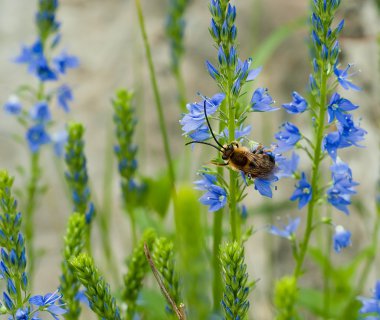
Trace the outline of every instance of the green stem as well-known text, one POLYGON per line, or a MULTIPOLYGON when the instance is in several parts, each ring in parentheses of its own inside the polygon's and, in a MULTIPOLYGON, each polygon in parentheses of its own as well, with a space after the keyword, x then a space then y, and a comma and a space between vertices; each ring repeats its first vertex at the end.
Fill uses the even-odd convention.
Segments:
POLYGON ((170 180, 173 191, 175 194, 175 173, 172 159, 170 149, 168 137, 164 119, 162 104, 159 92, 158 87, 152 56, 150 46, 147 35, 145 25, 144 18, 141 5, 140 0, 135 0, 138 15, 139 23, 140 28, 146 52, 150 75, 151 82, 153 87, 154 94, 156 107, 159 119, 159 123, 163 142, 165 155, 168 167, 169 175, 170 180))
POLYGON ((113 180, 113 165, 114 159, 112 150, 113 140, 113 135, 110 124, 109 124, 106 136, 107 146, 109 146, 109 150, 105 154, 105 159, 104 161, 105 165, 103 183, 103 197, 102 208, 99 213, 99 219, 101 231, 101 236, 102 244, 106 260, 108 270, 112 270, 112 275, 116 281, 119 274, 117 264, 114 257, 110 239, 110 226, 112 210, 113 180))
MULTIPOLYGON (((325 251, 326 253, 326 258, 324 262, 323 270, 324 276, 323 288, 324 294, 323 308, 324 312, 324 318, 327 320, 329 319, 330 308, 331 288, 330 289, 331 268, 330 264, 331 260, 331 255, 332 239, 331 228, 326 228, 326 232, 323 233, 326 235, 325 251)), ((331 219, 331 206, 327 204, 327 219, 331 219)))
POLYGON ((218 312, 220 309, 220 303, 222 299, 223 286, 222 281, 221 273, 220 256, 220 247, 222 240, 222 230, 223 218, 224 210, 220 210, 214 213, 213 237, 213 286, 212 290, 213 294, 213 308, 214 312, 218 312))
POLYGON ((137 244, 138 239, 137 236, 136 224, 135 211, 133 207, 131 206, 126 206, 126 210, 130 218, 131 225, 132 241, 132 247, 135 248, 137 244))
POLYGON ((322 143, 324 131, 325 124, 325 120, 327 92, 327 80, 328 78, 326 73, 324 70, 324 65, 322 65, 321 70, 322 70, 319 112, 318 124, 317 133, 315 139, 315 146, 313 162, 312 173, 311 185, 312 191, 312 197, 310 202, 308 206, 308 210, 306 228, 303 240, 300 247, 300 252, 294 272, 294 277, 298 277, 302 274, 302 269, 310 238, 313 228, 314 209, 319 197, 318 193, 319 179, 319 168, 321 161, 322 143))
MULTIPOLYGON (((237 210, 237 204, 236 200, 237 190, 236 191, 237 172, 230 170, 229 189, 229 201, 230 217, 230 221, 232 240, 240 240, 241 232, 240 221, 237 210)), ((228 121, 229 139, 231 142, 235 140, 235 108, 233 99, 231 98, 230 81, 228 81, 227 90, 228 90, 227 95, 228 121)))
POLYGON ((27 185, 27 193, 25 213, 24 217, 25 221, 25 238, 27 249, 29 266, 30 282, 32 283, 33 276, 34 272, 35 259, 34 236, 34 213, 36 205, 36 201, 38 192, 38 184, 41 174, 41 169, 39 165, 39 151, 31 154, 30 161, 30 178, 27 185))

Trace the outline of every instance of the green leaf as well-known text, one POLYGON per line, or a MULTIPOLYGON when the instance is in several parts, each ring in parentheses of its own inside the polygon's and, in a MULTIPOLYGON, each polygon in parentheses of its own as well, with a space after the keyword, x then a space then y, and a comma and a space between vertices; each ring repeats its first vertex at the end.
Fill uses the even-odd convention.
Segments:
POLYGON ((170 201, 171 195, 171 189, 169 176, 166 171, 161 174, 155 179, 146 177, 143 178, 144 183, 147 185, 147 191, 145 200, 147 207, 158 213, 159 216, 163 218, 166 216, 168 209, 170 201))

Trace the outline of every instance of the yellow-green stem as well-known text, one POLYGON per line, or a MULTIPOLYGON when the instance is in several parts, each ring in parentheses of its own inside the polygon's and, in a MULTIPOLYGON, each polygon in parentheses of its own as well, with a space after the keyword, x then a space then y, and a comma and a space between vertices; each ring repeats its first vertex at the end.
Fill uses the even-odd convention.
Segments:
POLYGON ((308 210, 306 228, 303 240, 300 247, 300 253, 296 265, 294 272, 294 277, 298 277, 302 274, 302 269, 310 238, 313 229, 314 213, 315 206, 319 196, 318 194, 319 184, 318 185, 319 177, 319 167, 321 162, 322 148, 322 143, 325 125, 326 102, 327 96, 327 75, 324 69, 324 65, 322 65, 321 70, 322 70, 321 85, 319 107, 319 112, 317 133, 315 137, 315 146, 313 163, 311 184, 312 192, 312 197, 310 203, 309 201, 308 210))
POLYGON ((150 46, 147 35, 145 25, 144 18, 143 14, 140 0, 135 0, 139 23, 140 28, 145 48, 146 54, 150 75, 150 77, 154 93, 156 107, 158 115, 161 134, 164 147, 164 151, 167 163, 169 174, 169 176, 173 192, 175 193, 175 174, 169 143, 166 127, 164 119, 163 110, 156 77, 150 46))
MULTIPOLYGON (((241 233, 240 226, 240 218, 238 215, 237 209, 236 194, 236 190, 237 172, 230 170, 229 189, 229 198, 230 220, 231 232, 232 240, 240 240, 241 233)), ((228 112, 228 126, 229 138, 230 142, 234 141, 235 137, 235 108, 234 101, 231 96, 230 84, 227 85, 228 91, 226 95, 228 112)))

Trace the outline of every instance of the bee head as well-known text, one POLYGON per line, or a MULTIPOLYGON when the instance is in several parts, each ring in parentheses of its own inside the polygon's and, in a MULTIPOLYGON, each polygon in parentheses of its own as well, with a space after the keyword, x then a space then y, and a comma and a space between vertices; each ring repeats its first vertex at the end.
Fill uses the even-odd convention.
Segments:
POLYGON ((236 142, 232 142, 232 143, 228 145, 224 145, 223 147, 222 158, 224 160, 228 160, 237 148, 239 148, 239 144, 236 142))

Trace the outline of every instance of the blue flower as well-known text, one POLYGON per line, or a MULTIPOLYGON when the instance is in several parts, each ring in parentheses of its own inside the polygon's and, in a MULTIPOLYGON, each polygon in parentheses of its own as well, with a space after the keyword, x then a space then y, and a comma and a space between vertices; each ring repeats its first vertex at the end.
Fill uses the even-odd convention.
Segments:
POLYGON ((204 124, 206 123, 204 111, 204 101, 206 101, 206 111, 208 116, 214 114, 217 110, 225 97, 225 93, 216 93, 212 98, 208 99, 204 98, 202 102, 189 104, 186 106, 190 113, 184 114, 184 115, 180 122, 185 135, 187 135, 192 132, 204 128, 204 124))
POLYGON ((351 235, 350 231, 344 229, 344 227, 340 225, 339 225, 335 227, 335 232, 333 236, 334 249, 337 253, 341 252, 342 248, 345 248, 351 245, 351 235))
POLYGON ((312 197, 312 188, 310 184, 307 180, 304 172, 302 172, 301 178, 296 186, 296 189, 290 199, 292 201, 299 200, 298 209, 302 209, 305 205, 309 203, 312 197))
POLYGON ((189 136, 192 140, 197 141, 203 141, 207 140, 212 137, 211 136, 208 126, 205 124, 204 124, 197 130, 189 134, 189 136))
POLYGON ((50 110, 48 105, 46 101, 40 101, 33 106, 30 111, 30 116, 33 120, 38 122, 40 123, 44 123, 48 122, 52 119, 50 110))
POLYGON ((22 107, 22 106, 18 97, 14 95, 11 95, 8 100, 4 105, 4 110, 8 113, 12 115, 18 115, 21 113, 22 107))
POLYGON ((340 85, 345 89, 347 90, 352 89, 358 91, 362 90, 361 89, 361 88, 355 85, 347 79, 354 74, 348 74, 348 71, 352 65, 348 64, 347 68, 343 70, 339 70, 335 64, 334 68, 334 72, 340 85))
POLYGON ((251 106, 253 111, 265 112, 278 110, 280 108, 272 108, 271 106, 274 102, 272 98, 268 93, 268 89, 264 88, 259 88, 255 90, 251 99, 251 106))
POLYGON ((259 75, 262 70, 262 67, 258 67, 258 68, 250 70, 246 79, 246 82, 252 81, 259 75))
MULTIPOLYGON (((27 320, 31 319, 30 316, 30 311, 28 307, 24 308, 21 308, 17 310, 15 315, 16 319, 17 320, 27 320)), ((33 319, 35 319, 34 316, 33 319)))
POLYGON ((54 71, 49 67, 48 62, 44 55, 43 51, 43 47, 41 42, 39 39, 29 47, 25 46, 22 47, 22 50, 19 56, 15 58, 15 63, 27 64, 28 68, 28 72, 38 77, 42 81, 57 80, 58 78, 54 71))
POLYGON ((278 181, 278 178, 275 176, 273 175, 267 178, 255 178, 254 181, 255 190, 256 190, 263 196, 267 197, 272 198, 272 184, 277 181, 278 181))
POLYGON ((46 144, 50 142, 50 138, 46 131, 45 132, 45 128, 42 124, 38 124, 28 129, 26 133, 26 138, 30 149, 32 153, 38 152, 41 145, 46 144))
POLYGON ((208 190, 208 188, 212 185, 216 183, 217 179, 217 178, 214 174, 210 174, 203 172, 199 174, 203 177, 201 178, 203 179, 195 181, 194 183, 196 186, 196 188, 194 189, 201 190, 208 190))
POLYGON ((77 68, 79 65, 79 60, 76 56, 67 54, 67 53, 68 52, 64 51, 63 52, 54 58, 53 57, 53 62, 58 71, 62 74, 65 74, 67 69, 70 68, 77 68))
POLYGON ((348 99, 342 98, 341 97, 338 93, 334 93, 330 100, 330 102, 328 106, 328 122, 330 123, 335 120, 335 118, 343 124, 347 124, 347 121, 346 112, 354 110, 358 108, 358 106, 351 103, 348 99))
POLYGON ((30 73, 34 73, 37 68, 37 66, 38 62, 42 59, 44 59, 43 52, 43 47, 41 42, 39 39, 29 47, 24 45, 21 49, 21 51, 20 55, 15 58, 15 62, 18 63, 23 64, 27 64, 28 66, 28 70, 30 73))
POLYGON ((217 69, 207 60, 206 61, 206 67, 210 75, 213 79, 216 79, 220 77, 220 75, 217 69))
POLYGON ((211 184, 207 189, 209 191, 205 194, 199 199, 202 204, 210 206, 209 207, 209 211, 212 212, 219 210, 225 206, 227 201, 227 194, 225 189, 219 186, 211 184))
POLYGON ((299 94, 295 91, 292 93, 293 99, 294 100, 290 103, 284 104, 281 106, 290 114, 295 114, 304 112, 307 108, 308 104, 306 100, 299 94))
POLYGON ((299 155, 294 152, 293 151, 290 159, 288 159, 281 155, 276 156, 275 161, 276 159, 276 163, 278 166, 278 171, 275 175, 279 178, 288 177, 292 177, 293 175, 297 170, 300 158, 299 155))
POLYGON ((63 314, 67 312, 68 311, 61 307, 61 305, 56 305, 56 302, 59 302, 62 297, 62 295, 57 293, 59 292, 57 291, 53 293, 49 293, 43 296, 41 295, 36 295, 29 298, 29 303, 49 312, 50 314, 54 316, 63 314))
POLYGON ((338 157, 336 160, 335 164, 330 167, 331 173, 332 171, 333 186, 327 190, 327 201, 336 208, 344 213, 349 214, 347 206, 351 204, 350 197, 357 192, 353 188, 359 184, 352 179, 352 172, 348 165, 345 163, 338 157))
POLYGON ((289 122, 285 122, 282 126, 283 130, 280 130, 277 134, 276 132, 275 137, 278 141, 278 145, 276 149, 276 152, 281 153, 292 149, 295 145, 301 138, 301 135, 298 128, 293 124, 289 122))
POLYGON ((358 313, 362 314, 371 313, 376 314, 376 318, 375 316, 371 317, 367 317, 364 319, 372 319, 370 320, 380 319, 380 280, 378 280, 375 285, 375 290, 374 288, 373 296, 370 298, 362 297, 358 297, 358 300, 360 300, 362 304, 362 306, 358 313))
POLYGON ((39 79, 39 80, 43 82, 48 81, 54 81, 58 79, 58 77, 54 71, 50 68, 46 59, 42 59, 40 60, 39 60, 36 66, 36 69, 34 73, 39 79))
POLYGON ((60 106, 65 112, 69 112, 70 110, 70 108, 68 102, 73 100, 73 97, 71 89, 69 86, 64 84, 57 89, 57 100, 58 106, 60 106))
POLYGON ((56 156, 60 157, 63 155, 64 147, 66 143, 68 138, 68 134, 66 130, 63 130, 56 132, 52 135, 52 139, 54 151, 56 155, 56 156))
POLYGON ((328 189, 327 194, 328 198, 327 199, 329 203, 339 210, 347 214, 349 214, 349 210, 348 210, 347 206, 351 204, 351 202, 348 195, 342 192, 337 188, 333 187, 328 189))
POLYGON ((205 172, 200 173, 203 179, 195 181, 195 188, 198 190, 208 191, 199 199, 202 204, 210 206, 209 209, 210 212, 216 211, 222 208, 226 205, 227 199, 227 194, 225 189, 215 184, 217 181, 217 177, 213 174, 205 172))
POLYGON ((271 226, 269 230, 270 233, 275 235, 289 239, 291 239, 293 236, 300 223, 301 219, 298 217, 294 219, 288 219, 288 225, 282 225, 282 229, 279 228, 275 226, 271 226))
POLYGON ((328 152, 328 153, 333 160, 335 160, 337 156, 337 150, 340 146, 341 141, 339 132, 337 131, 333 131, 335 132, 331 132, 326 135, 323 140, 323 149, 328 152))
POLYGON ((355 125, 351 114, 345 114, 345 119, 343 122, 339 122, 337 125, 338 130, 340 134, 340 142, 339 147, 342 148, 348 147, 353 145, 359 147, 363 147, 357 142, 363 141, 364 137, 367 133, 367 131, 355 125))

